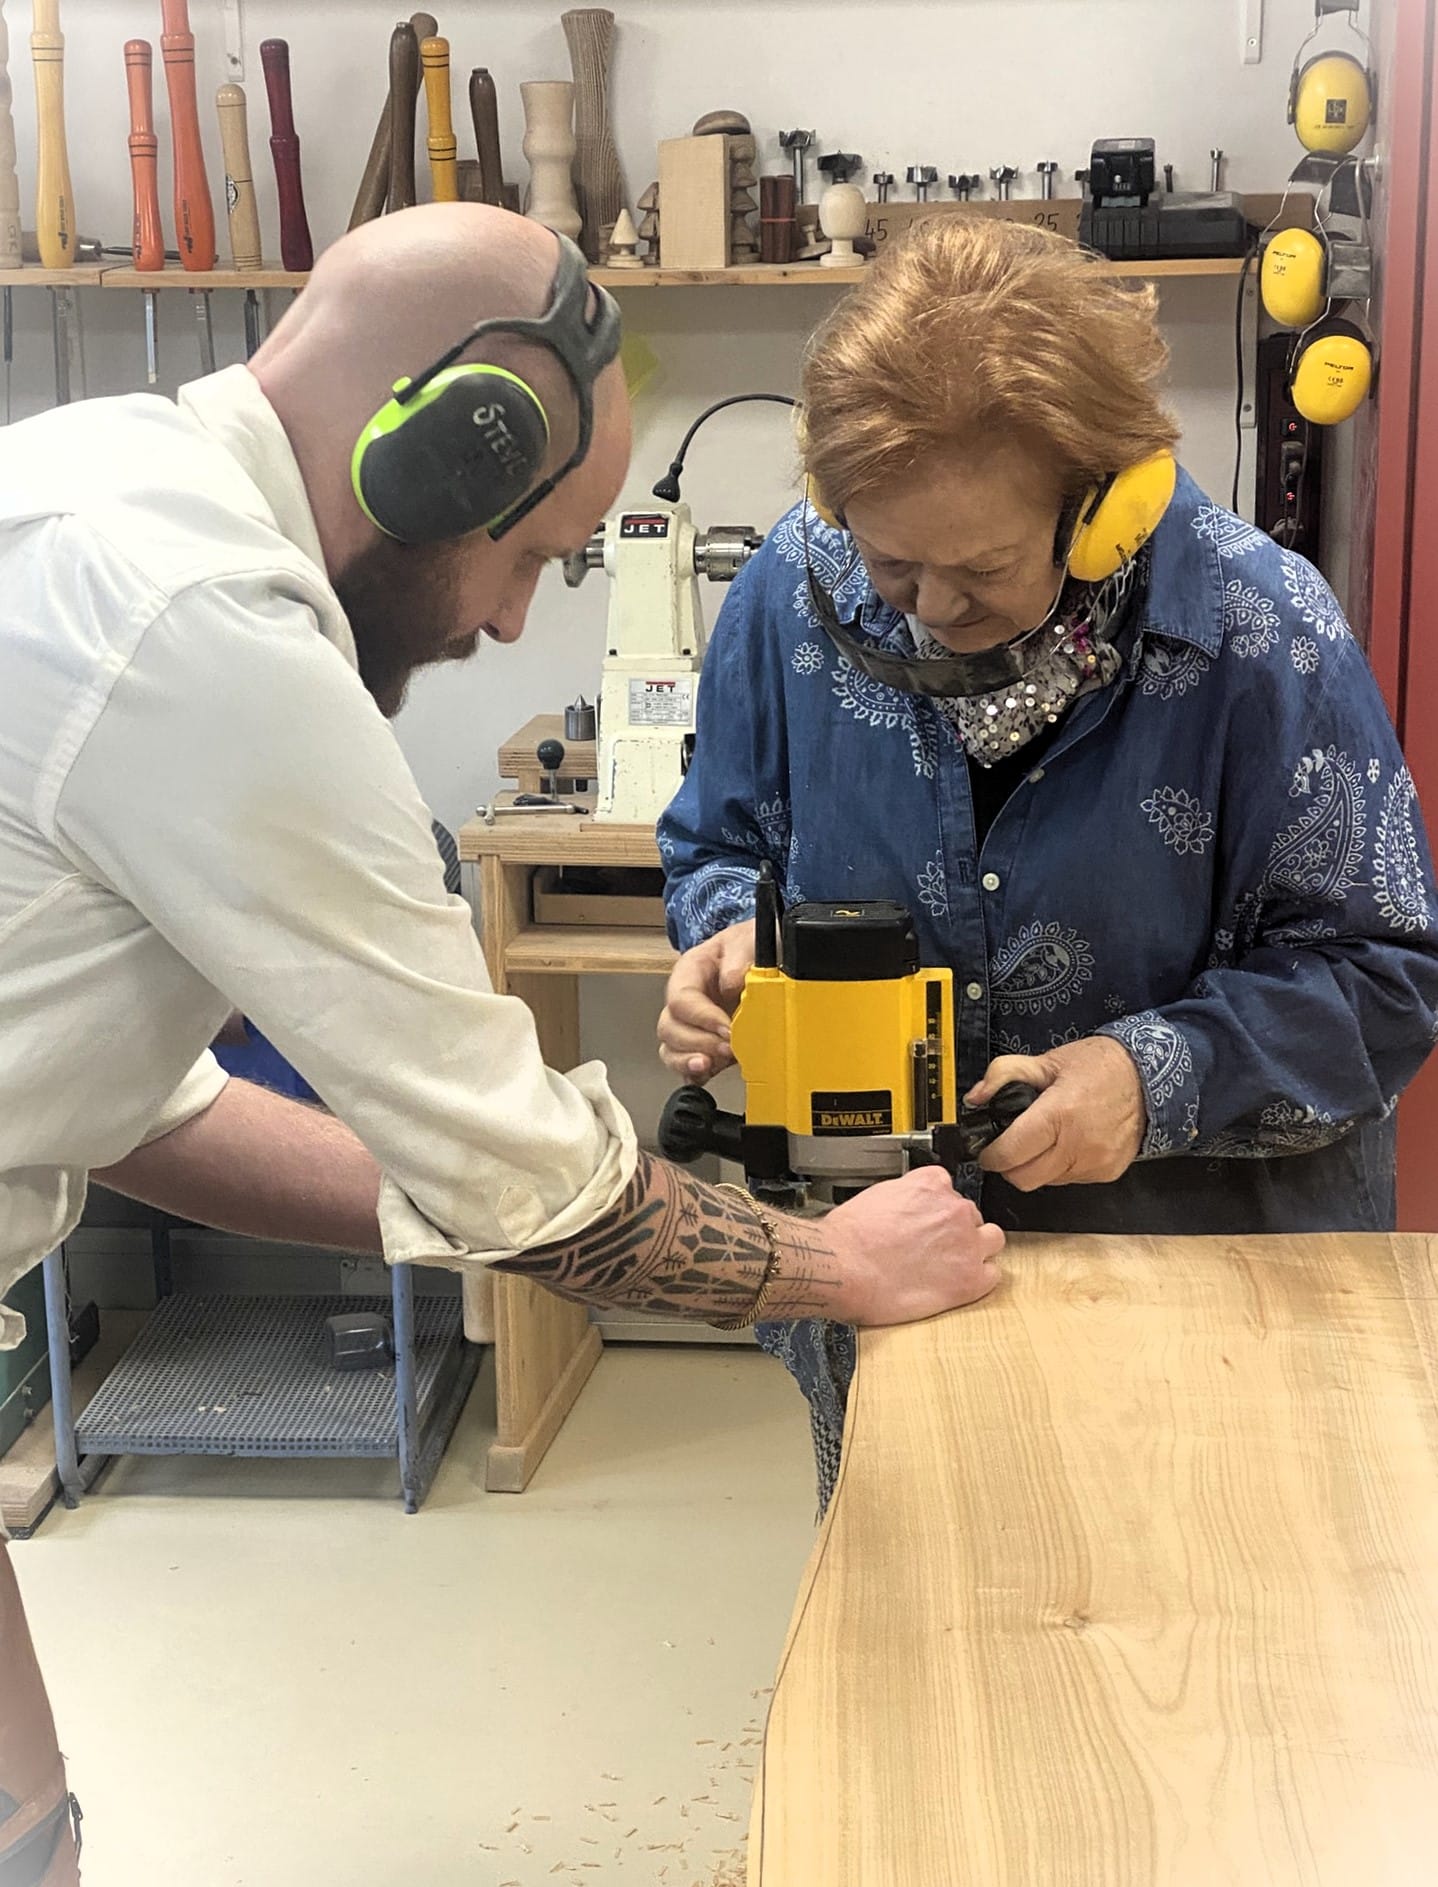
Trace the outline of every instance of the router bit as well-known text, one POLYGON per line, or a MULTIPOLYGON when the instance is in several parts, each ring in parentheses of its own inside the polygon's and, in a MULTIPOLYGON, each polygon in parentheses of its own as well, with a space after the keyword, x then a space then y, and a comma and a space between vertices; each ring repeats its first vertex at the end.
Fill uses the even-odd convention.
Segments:
POLYGON ((958 200, 966 202, 971 201, 982 189, 982 178, 977 174, 949 174, 947 181, 950 188, 958 200))
POLYGON ((3 353, 5 388, 5 421, 7 425, 11 422, 12 410, 13 324, 13 307, 12 290, 8 286, 3 289, 3 305, 0 309, 0 349, 3 353))
POLYGON ((889 199, 889 194, 894 182, 894 174, 886 171, 877 171, 872 174, 872 181, 875 189, 876 203, 885 204, 889 199))
POLYGON ((938 183, 938 169, 931 165, 910 165, 906 172, 906 180, 914 186, 916 200, 922 203, 929 201, 929 189, 938 183))
POLYGON ((1225 153, 1221 148, 1214 148, 1210 150, 1211 168, 1211 180, 1210 189, 1213 194, 1217 194, 1222 190, 1225 153))
POLYGON ((1036 164, 1036 170, 1042 180, 1042 188, 1041 192, 1043 200, 1053 200, 1055 193, 1055 182, 1059 168, 1057 161, 1045 160, 1036 164))
POLYGON ((847 183, 862 167, 863 160, 860 155, 854 153, 836 152, 819 158, 817 166, 831 184, 847 183))
POLYGON ((991 181, 995 184, 999 201, 1009 201, 1012 197, 1012 187, 1019 173, 1015 167, 1005 165, 991 168, 989 175, 991 181))
POLYGON ((1166 163, 1164 167, 1165 187, 1166 194, 1172 196, 1175 186, 1174 179, 1175 172, 1173 163, 1166 163))
POLYGON ((815 133, 811 130, 797 129, 779 133, 781 148, 790 154, 792 159, 796 198, 796 207, 805 202, 805 153, 815 142, 815 133))

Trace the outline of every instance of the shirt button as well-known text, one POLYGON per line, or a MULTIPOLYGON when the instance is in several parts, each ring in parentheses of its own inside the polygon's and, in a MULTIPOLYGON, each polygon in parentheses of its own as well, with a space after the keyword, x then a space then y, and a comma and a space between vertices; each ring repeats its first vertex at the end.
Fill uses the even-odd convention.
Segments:
POLYGON ((971 981, 967 986, 965 991, 967 998, 971 1001, 978 1001, 982 999, 984 992, 982 984, 976 981, 971 981))
POLYGON ((1041 767, 1031 772, 1028 776, 1028 783, 1036 785, 1042 781, 1045 776, 1045 770, 1041 767))
POLYGON ((981 882, 984 889, 989 892, 996 892, 1000 887, 1001 880, 999 876, 992 872, 984 874, 981 882))

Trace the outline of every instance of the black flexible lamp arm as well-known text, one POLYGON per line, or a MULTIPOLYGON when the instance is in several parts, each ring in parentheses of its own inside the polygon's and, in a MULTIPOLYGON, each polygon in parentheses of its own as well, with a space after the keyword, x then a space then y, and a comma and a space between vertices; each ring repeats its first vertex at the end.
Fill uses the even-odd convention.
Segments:
POLYGON ((685 434, 676 457, 671 463, 667 475, 652 488, 652 496, 668 503, 678 503, 680 496, 680 483, 684 470, 687 452, 700 427, 711 417, 725 408, 748 402, 771 402, 794 407, 797 403, 792 397, 768 393, 748 393, 727 397, 716 402, 699 415, 685 434))

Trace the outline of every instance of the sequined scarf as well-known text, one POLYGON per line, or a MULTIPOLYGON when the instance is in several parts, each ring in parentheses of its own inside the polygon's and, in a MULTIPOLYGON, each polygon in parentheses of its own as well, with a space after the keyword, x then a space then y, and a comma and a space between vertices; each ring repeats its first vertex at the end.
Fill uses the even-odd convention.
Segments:
MULTIPOLYGON (((1046 727, 1056 724, 1081 695, 1108 685, 1122 667, 1122 653, 1111 638, 1141 580, 1141 559, 1101 586, 1085 585, 1052 626, 1051 641, 1022 680, 984 695, 938 698, 937 704, 955 730, 968 757, 985 767, 1020 751, 1046 727)), ((911 616, 908 624, 920 658, 952 655, 911 616)))

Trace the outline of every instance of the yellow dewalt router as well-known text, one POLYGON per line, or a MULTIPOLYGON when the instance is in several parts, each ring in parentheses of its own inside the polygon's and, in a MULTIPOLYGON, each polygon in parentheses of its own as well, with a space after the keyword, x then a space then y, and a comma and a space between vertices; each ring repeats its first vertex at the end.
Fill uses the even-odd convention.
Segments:
POLYGON ((732 1026, 732 1046, 746 1085, 746 1114, 725 1113, 705 1089, 687 1085, 669 1098, 659 1129, 663 1155, 682 1164, 710 1151, 741 1163, 751 1192, 775 1205, 801 1206, 815 1183, 832 1186, 835 1199, 919 1165, 940 1164, 955 1178, 1037 1098, 1027 1084, 1009 1084, 985 1107, 959 1107, 956 1089, 952 971, 921 967, 914 918, 900 905, 886 901, 800 904, 781 916, 772 867, 762 867, 757 897, 755 958, 732 1026))

